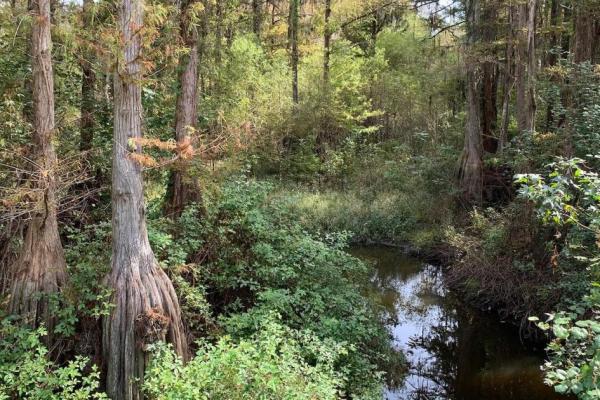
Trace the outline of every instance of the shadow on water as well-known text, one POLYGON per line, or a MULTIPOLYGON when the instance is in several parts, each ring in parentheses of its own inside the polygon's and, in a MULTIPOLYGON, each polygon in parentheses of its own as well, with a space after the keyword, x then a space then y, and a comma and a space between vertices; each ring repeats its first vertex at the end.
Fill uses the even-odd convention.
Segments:
POLYGON ((406 379, 395 387, 386 389, 385 399, 392 400, 442 400, 550 400, 567 398, 555 393, 552 388, 544 385, 540 366, 543 361, 543 355, 523 346, 514 328, 495 320, 492 316, 470 308, 460 302, 444 285, 441 269, 416 259, 404 256, 395 249, 383 247, 357 247, 349 251, 354 255, 374 265, 373 287, 387 311, 388 326, 394 341, 394 345, 403 350, 409 363, 409 371, 406 379))

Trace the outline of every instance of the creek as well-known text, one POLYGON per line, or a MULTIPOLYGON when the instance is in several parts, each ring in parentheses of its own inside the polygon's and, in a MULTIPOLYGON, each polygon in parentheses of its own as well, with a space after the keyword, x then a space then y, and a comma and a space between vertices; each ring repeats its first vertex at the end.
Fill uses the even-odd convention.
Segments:
POLYGON ((540 366, 543 362, 544 352, 523 344, 515 327, 498 320, 496 316, 472 308, 460 301, 460 297, 446 287, 442 269, 418 259, 407 257, 395 248, 369 246, 350 249, 352 254, 374 265, 373 289, 385 308, 387 325, 395 347, 403 351, 408 363, 408 372, 398 385, 387 387, 383 399, 390 400, 550 400, 567 398, 555 393, 552 388, 544 385, 540 366))

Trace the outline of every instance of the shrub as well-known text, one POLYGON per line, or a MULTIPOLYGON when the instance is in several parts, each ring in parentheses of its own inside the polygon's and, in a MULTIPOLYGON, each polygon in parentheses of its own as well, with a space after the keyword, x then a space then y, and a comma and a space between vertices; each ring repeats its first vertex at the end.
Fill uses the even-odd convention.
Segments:
POLYGON ((382 310, 366 297, 365 293, 369 283, 370 272, 366 265, 344 251, 348 235, 331 234, 322 239, 305 231, 293 212, 279 202, 272 202, 270 196, 273 186, 268 183, 238 178, 224 184, 218 197, 206 200, 206 213, 201 221, 201 226, 187 223, 179 236, 184 237, 202 232, 198 250, 189 258, 198 264, 187 281, 207 294, 207 298, 222 325, 229 334, 238 339, 251 338, 268 315, 275 312, 281 316, 281 324, 295 330, 309 329, 321 340, 347 344, 348 351, 335 364, 336 371, 345 373, 344 391, 356 396, 380 391, 382 379, 380 371, 386 368, 387 363, 399 357, 391 349, 388 335, 381 321, 382 310))
MULTIPOLYGON (((598 240, 600 232, 600 213, 598 206, 600 199, 600 180, 596 172, 590 170, 584 161, 580 159, 565 160, 560 158, 548 166, 550 171, 547 175, 530 174, 518 176, 518 182, 522 184, 520 194, 535 204, 538 217, 546 224, 553 227, 561 235, 556 235, 555 242, 564 246, 565 262, 578 263, 580 272, 584 277, 582 287, 588 294, 584 296, 580 294, 569 296, 569 304, 563 304, 558 307, 562 311, 550 314, 546 321, 537 323, 542 330, 551 332, 554 338, 548 347, 550 358, 544 366, 546 382, 554 387, 557 392, 574 394, 581 400, 600 399, 600 391, 597 384, 600 374, 600 292, 598 288, 599 267, 600 256, 598 240)), ((531 317, 531 321, 539 321, 538 317, 531 317)))
POLYGON ((235 342, 227 336, 221 338, 216 344, 202 343, 195 357, 185 366, 169 347, 161 345, 155 347, 151 364, 146 373, 144 389, 150 399, 163 400, 200 400, 204 399, 219 400, 310 400, 314 399, 331 400, 340 398, 339 388, 343 381, 342 376, 334 370, 334 362, 344 351, 343 347, 330 341, 326 342, 320 340, 311 333, 294 331, 282 325, 271 318, 267 318, 261 325, 256 334, 248 338, 235 342), (304 354, 307 350, 313 355, 312 363, 306 363, 304 354))
POLYGON ((108 399, 105 394, 98 392, 99 382, 99 373, 95 365, 89 368, 87 358, 77 357, 61 368, 48 359, 48 349, 41 343, 41 338, 46 335, 46 331, 42 328, 31 330, 19 327, 7 318, 1 321, 0 330, 0 399, 5 400, 16 398, 26 400, 73 400, 108 399))

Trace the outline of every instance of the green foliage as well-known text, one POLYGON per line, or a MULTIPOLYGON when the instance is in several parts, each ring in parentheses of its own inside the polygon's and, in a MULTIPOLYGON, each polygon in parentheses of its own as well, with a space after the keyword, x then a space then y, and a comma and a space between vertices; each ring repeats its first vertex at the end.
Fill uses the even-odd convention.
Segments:
MULTIPOLYGON (((566 231, 564 240, 567 250, 564 254, 581 264, 590 276, 586 280, 589 293, 578 302, 576 296, 572 296, 572 300, 566 311, 550 314, 546 321, 537 323, 540 328, 551 332, 554 338, 548 347, 550 358, 544 367, 547 383, 554 386, 558 393, 571 393, 584 400, 600 399, 600 391, 596 383, 600 376, 600 320, 599 315, 600 293, 597 282, 600 272, 600 253, 597 242, 600 231, 600 210, 598 206, 600 202, 600 180, 595 172, 586 169, 582 159, 560 159, 549 165, 550 172, 546 176, 531 174, 518 176, 516 181, 521 184, 520 195, 534 202, 540 219, 546 223, 566 231)), ((532 317, 531 321, 538 321, 538 317, 532 317)))
MULTIPOLYGON (((550 358, 544 365, 545 379, 546 383, 553 386, 557 392, 565 394, 573 394, 583 400, 591 400, 600 399, 600 391, 596 382, 600 376, 600 311, 597 306, 600 299, 600 293, 596 287, 590 295, 585 297, 579 304, 569 307, 570 311, 550 314, 546 321, 537 323, 540 329, 551 332, 555 339, 548 346, 550 358)), ((540 321, 535 317, 530 317, 531 321, 540 321)))
POLYGON ((443 239, 443 227, 451 223, 453 208, 450 183, 453 179, 451 173, 456 154, 449 147, 441 146, 438 153, 428 157, 413 156, 410 148, 395 141, 389 141, 386 145, 368 144, 355 144, 351 154, 340 157, 339 180, 343 184, 322 186, 316 189, 303 186, 286 185, 278 195, 281 202, 289 205, 300 217, 300 221, 308 230, 326 232, 349 231, 353 241, 409 244, 422 249, 432 248, 443 239), (361 153, 361 158, 353 155, 361 153))
POLYGON ((155 347, 151 365, 147 370, 144 385, 144 390, 150 399, 163 400, 237 399, 260 400, 308 400, 315 399, 332 400, 340 398, 339 389, 343 382, 343 378, 334 368, 334 362, 346 351, 342 346, 330 341, 324 342, 308 331, 294 331, 279 323, 273 318, 268 317, 261 322, 255 335, 237 342, 226 336, 221 338, 216 344, 202 342, 195 357, 185 365, 177 358, 169 347, 162 345, 155 347), (305 360, 308 352, 311 356, 311 363, 305 360))
POLYGON ((374 106, 381 111, 382 115, 377 121, 380 125, 380 130, 391 138, 401 138, 412 147, 421 148, 423 153, 434 148, 429 141, 437 142, 447 140, 458 110, 453 104, 463 100, 456 98, 459 84, 459 66, 457 54, 444 48, 443 43, 430 38, 430 30, 425 21, 415 14, 407 13, 397 26, 391 26, 384 29, 378 34, 375 45, 376 54, 381 53, 385 66, 372 75, 371 95, 374 106), (426 135, 427 139, 422 141, 422 135, 426 135), (422 144, 428 144, 424 149, 422 144))
POLYGON ((356 397, 379 391, 382 376, 377 371, 385 369, 386 364, 398 356, 390 350, 388 336, 380 320, 382 311, 377 308, 361 293, 368 283, 369 271, 365 265, 343 251, 347 237, 343 235, 329 235, 324 242, 304 231, 294 214, 279 203, 270 201, 271 184, 238 178, 224 184, 218 197, 207 200, 206 213, 201 221, 202 225, 180 226, 182 238, 188 236, 187 229, 203 233, 199 248, 192 258, 200 261, 200 266, 192 271, 193 279, 187 279, 208 293, 208 298, 225 329, 235 338, 250 338, 264 320, 274 312, 281 315, 281 323, 295 330, 309 329, 322 340, 347 344, 348 351, 335 363, 336 370, 348 376, 343 389, 356 397))
POLYGON ((95 365, 90 368, 88 360, 82 357, 78 357, 68 362, 66 366, 60 367, 48 360, 48 351, 41 341, 47 332, 42 328, 33 331, 18 327, 7 318, 2 320, 0 327, 0 399, 7 400, 16 398, 26 400, 74 400, 107 399, 105 394, 98 392, 100 374, 95 365))
POLYGON ((584 169, 584 161, 580 159, 565 159, 559 158, 556 162, 552 163, 547 167, 551 170, 547 178, 537 174, 525 174, 516 176, 516 182, 521 184, 519 195, 536 203, 539 217, 545 222, 560 225, 584 224, 597 231, 600 229, 600 210, 597 206, 600 202, 600 179, 596 172, 584 169))
POLYGON ((57 320, 54 333, 67 337, 75 335, 78 322, 83 318, 89 318, 96 321, 109 314, 112 306, 110 302, 111 291, 103 282, 109 270, 110 264, 110 223, 100 223, 80 229, 67 228, 69 244, 65 252, 68 267, 69 279, 68 285, 60 292, 51 297, 50 305, 57 320))

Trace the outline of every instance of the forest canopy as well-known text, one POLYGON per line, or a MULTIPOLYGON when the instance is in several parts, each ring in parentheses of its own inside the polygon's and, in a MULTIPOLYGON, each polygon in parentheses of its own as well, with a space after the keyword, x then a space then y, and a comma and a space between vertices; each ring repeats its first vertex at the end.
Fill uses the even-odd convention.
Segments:
POLYGON ((600 294, 598 290, 600 249, 600 0, 313 0, 81 0, 0 1, 0 399, 381 399, 389 388, 400 387, 415 368, 390 333, 391 315, 372 287, 377 272, 369 262, 351 255, 350 248, 360 243, 393 246, 440 266, 449 289, 463 302, 512 325, 530 347, 545 346, 544 381, 558 393, 600 400, 600 294))

